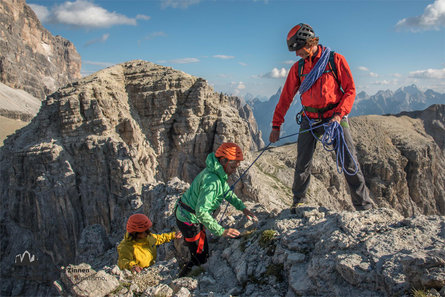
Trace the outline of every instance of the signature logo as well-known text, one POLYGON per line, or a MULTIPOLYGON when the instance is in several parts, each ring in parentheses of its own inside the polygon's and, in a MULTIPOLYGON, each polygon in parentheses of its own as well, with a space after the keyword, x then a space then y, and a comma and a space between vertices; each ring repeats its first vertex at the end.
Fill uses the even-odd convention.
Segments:
POLYGON ((22 265, 24 266, 37 264, 37 260, 36 256, 31 254, 30 252, 26 250, 21 254, 17 254, 15 258, 15 264, 18 265, 22 265))

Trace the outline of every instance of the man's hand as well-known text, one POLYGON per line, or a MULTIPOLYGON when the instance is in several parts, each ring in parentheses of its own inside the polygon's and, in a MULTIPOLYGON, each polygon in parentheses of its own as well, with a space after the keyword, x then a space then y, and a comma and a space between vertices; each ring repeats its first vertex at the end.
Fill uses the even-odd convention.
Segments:
POLYGON ((175 239, 179 239, 183 237, 182 232, 178 231, 177 233, 176 231, 175 238, 175 239))
POLYGON ((335 114, 330 121, 331 122, 338 122, 336 123, 340 124, 341 118, 341 116, 337 114, 335 114))
POLYGON ((249 220, 254 221, 258 221, 258 219, 253 212, 252 213, 249 209, 245 208, 243 211, 243 213, 249 220))
POLYGON ((143 268, 137 265, 135 265, 132 267, 132 271, 138 273, 140 273, 143 269, 143 268))
POLYGON ((237 229, 231 228, 229 228, 225 230, 222 235, 225 237, 234 238, 238 237, 240 234, 240 233, 237 229))
POLYGON ((272 129, 272 130, 270 134, 269 141, 272 143, 274 143, 279 140, 280 136, 280 130, 276 129, 272 129))

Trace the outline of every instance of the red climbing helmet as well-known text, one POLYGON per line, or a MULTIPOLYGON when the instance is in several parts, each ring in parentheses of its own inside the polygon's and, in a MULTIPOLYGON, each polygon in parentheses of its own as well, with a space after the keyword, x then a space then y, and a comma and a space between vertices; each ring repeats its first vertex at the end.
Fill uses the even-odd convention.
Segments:
POLYGON ((127 222, 127 224, 126 228, 128 233, 139 232, 143 232, 147 230, 152 227, 152 223, 151 221, 146 215, 142 214, 135 214, 131 216, 130 216, 127 222))
POLYGON ((300 49, 306 45, 306 41, 310 38, 315 37, 315 34, 311 26, 301 23, 292 28, 289 32, 287 36, 287 43, 289 51, 296 51, 300 49))

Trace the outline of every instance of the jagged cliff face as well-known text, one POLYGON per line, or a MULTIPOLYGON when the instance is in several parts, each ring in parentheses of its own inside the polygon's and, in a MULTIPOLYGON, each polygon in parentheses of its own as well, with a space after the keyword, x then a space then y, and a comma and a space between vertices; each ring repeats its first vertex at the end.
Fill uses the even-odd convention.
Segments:
POLYGON ((67 83, 80 78, 81 59, 73 44, 60 36, 54 36, 42 26, 32 9, 22 0, 1 0, 0 5, 0 81, 13 88, 24 90, 34 96, 41 99, 67 83))
POLYGON ((238 99, 215 93, 205 80, 168 68, 142 61, 132 61, 104 70, 58 90, 43 102, 40 111, 28 126, 7 139, 0 151, 1 238, 8 238, 2 246, 2 276, 11 275, 12 262, 18 250, 27 249, 38 251, 42 270, 56 272, 54 267, 75 260, 82 231, 88 226, 99 224, 109 233, 123 230, 123 222, 130 213, 143 205, 143 199, 156 183, 169 180, 174 177, 190 182, 205 165, 205 157, 223 142, 228 141, 237 142, 246 152, 263 144, 252 141, 260 135, 249 127, 245 109, 239 110, 240 104, 238 99))

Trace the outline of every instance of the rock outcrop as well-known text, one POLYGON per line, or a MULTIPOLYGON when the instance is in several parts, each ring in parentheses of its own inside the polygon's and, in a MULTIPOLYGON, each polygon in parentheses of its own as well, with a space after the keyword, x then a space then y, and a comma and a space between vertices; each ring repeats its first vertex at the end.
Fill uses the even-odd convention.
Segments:
MULTIPOLYGON (((56 267, 82 258, 79 252, 89 247, 88 239, 97 237, 82 233, 97 232, 99 240, 103 231, 88 226, 101 225, 107 235, 122 232, 125 218, 143 206, 145 197, 158 182, 166 182, 175 177, 189 183, 205 165, 205 157, 224 141, 237 142, 248 153, 249 149, 258 149, 263 143, 255 143, 252 139, 259 139, 259 135, 242 115, 249 114, 239 103, 239 99, 215 93, 205 80, 168 68, 142 61, 133 61, 106 69, 62 88, 43 101, 40 111, 30 124, 5 140, 5 144, 0 150, 1 237, 6 239, 2 244, 2 279, 8 277, 9 281, 2 282, 2 292, 10 292, 11 287, 20 287, 10 276, 15 268, 13 261, 16 255, 26 250, 35 252, 40 264, 22 273, 45 272, 47 279, 58 273, 56 267)), ((151 212, 154 204, 144 205, 151 212)), ((157 202, 165 197, 155 196, 157 202)), ((106 250, 108 242, 102 245, 106 250)))
POLYGON ((0 83, 0 115, 8 118, 13 119, 29 122, 37 113, 40 107, 41 103, 39 99, 34 97, 22 90, 17 90, 9 87, 2 83, 0 83))
POLYGON ((0 6, 0 82, 16 89, 21 89, 42 100, 47 95, 69 82, 80 78, 81 59, 72 43, 60 36, 54 36, 42 26, 36 15, 24 0, 1 0, 0 6))
POLYGON ((105 266, 97 273, 86 264, 71 267, 80 270, 87 268, 86 272, 70 273, 66 269, 61 272, 61 278, 56 284, 61 295, 88 296, 81 293, 95 290, 96 296, 197 296, 332 296, 411 296, 415 292, 424 296, 445 296, 445 218, 438 216, 418 216, 406 219, 394 210, 384 208, 363 212, 331 212, 322 207, 307 206, 298 208, 296 215, 291 215, 288 210, 269 213, 260 207, 254 208, 259 217, 259 222, 251 224, 239 215, 225 217, 224 223, 243 231, 239 239, 220 238, 210 241, 212 254, 208 262, 199 269, 192 271, 191 276, 177 279, 178 265, 174 258, 168 261, 161 261, 136 276, 113 265, 105 266))

